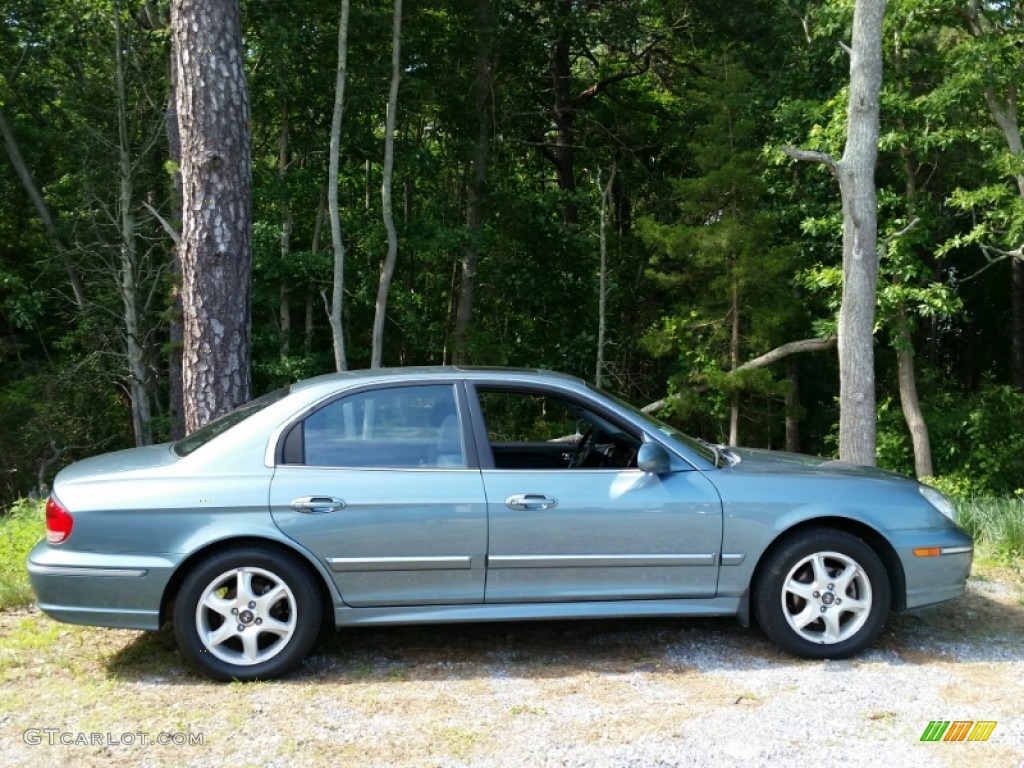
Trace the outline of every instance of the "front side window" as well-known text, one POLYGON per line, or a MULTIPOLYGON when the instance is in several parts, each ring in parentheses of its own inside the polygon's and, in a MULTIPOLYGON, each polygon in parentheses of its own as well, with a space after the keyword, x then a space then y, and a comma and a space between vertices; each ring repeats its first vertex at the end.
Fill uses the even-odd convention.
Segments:
POLYGON ((466 467, 462 430, 453 385, 432 385, 428 386, 398 387, 369 390, 335 400, 305 418, 302 435, 304 463, 309 466, 371 468, 466 467))
POLYGON ((594 411, 571 400, 547 393, 521 390, 493 390, 478 386, 478 398, 495 467, 501 469, 590 469, 595 468, 618 469, 634 467, 640 441, 635 435, 629 434, 594 411))

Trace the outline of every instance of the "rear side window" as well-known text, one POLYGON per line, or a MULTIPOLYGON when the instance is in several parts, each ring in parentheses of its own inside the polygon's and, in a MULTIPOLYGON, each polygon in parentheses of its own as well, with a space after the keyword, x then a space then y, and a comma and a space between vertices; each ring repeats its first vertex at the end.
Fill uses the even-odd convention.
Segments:
POLYGON ((309 466, 371 468, 466 467, 462 429, 453 385, 423 386, 383 388, 362 392, 335 400, 308 416, 303 423, 302 440, 304 463, 309 466))
POLYGON ((186 456, 213 439, 256 413, 288 395, 291 387, 285 387, 262 396, 247 403, 212 421, 203 427, 173 444, 174 453, 182 457, 186 456))

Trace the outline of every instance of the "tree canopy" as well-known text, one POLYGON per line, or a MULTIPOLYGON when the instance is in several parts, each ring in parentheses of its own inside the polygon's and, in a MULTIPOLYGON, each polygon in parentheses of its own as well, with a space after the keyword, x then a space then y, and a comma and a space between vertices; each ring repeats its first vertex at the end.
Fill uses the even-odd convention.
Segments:
MULTIPOLYGON (((837 455, 839 367, 834 345, 842 287, 843 211, 829 168, 792 160, 783 146, 840 157, 846 140, 854 2, 662 0, 403 0, 398 34, 392 1, 346 7, 345 76, 335 160, 331 142, 339 79, 339 3, 242 1, 242 62, 248 91, 252 178, 251 375, 253 395, 338 367, 330 309, 339 307, 347 366, 463 363, 551 368, 583 376, 639 405, 660 401, 659 415, 708 440, 837 455), (344 285, 335 291, 335 251, 344 253, 344 285), (330 177, 336 182, 338 227, 331 226, 330 177), (379 302, 385 265, 391 284, 379 302)), ((181 434, 182 281, 176 239, 183 222, 170 3, 165 0, 8 0, 0 27, 0 500, 43 488, 61 465, 86 455, 181 434)), ((902 472, 931 472, 959 492, 1013 493, 1024 478, 1024 181, 1017 89, 1024 66, 1024 8, 1014 0, 889 0, 885 18, 877 164, 878 294, 873 330, 878 464, 902 472), (910 381, 920 407, 907 413, 910 381)))

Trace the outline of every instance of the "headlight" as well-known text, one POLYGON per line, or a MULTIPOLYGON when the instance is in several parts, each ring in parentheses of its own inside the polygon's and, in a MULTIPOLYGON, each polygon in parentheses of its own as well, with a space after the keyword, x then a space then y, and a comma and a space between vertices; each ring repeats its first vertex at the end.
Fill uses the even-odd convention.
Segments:
POLYGON ((939 491, 929 486, 922 484, 918 485, 919 490, 926 500, 939 512, 955 523, 957 522, 957 515, 956 508, 952 501, 939 491))

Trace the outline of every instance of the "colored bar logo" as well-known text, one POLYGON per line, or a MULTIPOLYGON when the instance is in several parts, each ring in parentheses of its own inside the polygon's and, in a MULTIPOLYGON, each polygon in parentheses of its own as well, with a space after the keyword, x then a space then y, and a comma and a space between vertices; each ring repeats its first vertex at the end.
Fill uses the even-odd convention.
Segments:
POLYGON ((930 721, 919 741, 931 742, 944 741, 987 741, 997 725, 997 721, 930 721))

